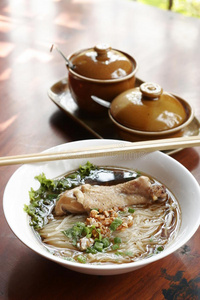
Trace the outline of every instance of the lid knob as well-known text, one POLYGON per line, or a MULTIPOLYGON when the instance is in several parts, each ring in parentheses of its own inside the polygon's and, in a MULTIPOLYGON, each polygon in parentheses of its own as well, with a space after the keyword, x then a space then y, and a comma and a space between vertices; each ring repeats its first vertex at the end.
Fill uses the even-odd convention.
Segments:
POLYGON ((147 82, 146 82, 140 85, 140 91, 142 92, 143 96, 150 98, 156 98, 160 96, 162 94, 163 90, 158 84, 147 82))
POLYGON ((107 56, 108 52, 112 49, 111 48, 108 44, 99 44, 95 46, 94 49, 97 53, 97 59, 100 60, 104 60, 108 59, 108 54, 107 56))

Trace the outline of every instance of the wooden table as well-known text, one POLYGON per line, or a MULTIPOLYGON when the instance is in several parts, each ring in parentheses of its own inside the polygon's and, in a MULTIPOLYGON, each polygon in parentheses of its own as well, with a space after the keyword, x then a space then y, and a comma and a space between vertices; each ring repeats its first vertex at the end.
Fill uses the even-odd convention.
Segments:
MULTIPOLYGON (((95 138, 91 134, 69 118, 50 101, 47 95, 48 88, 61 78, 66 77, 66 68, 58 53, 49 53, 50 44, 55 43, 67 54, 83 48, 92 46, 100 42, 107 42, 113 47, 129 53, 136 57, 139 64, 138 77, 146 81, 157 82, 166 90, 186 99, 195 109, 195 118, 200 118, 199 96, 200 92, 199 76, 200 62, 200 20, 186 17, 170 12, 143 5, 133 1, 111 0, 75 0, 61 1, 45 0, 13 1, 1 0, 0 6, 0 156, 38 152, 59 144, 76 140, 95 138)), ((1 200, 0 214, 0 299, 18 300, 37 299, 151 299, 200 299, 200 231, 199 229, 188 243, 173 254, 144 268, 128 274, 102 277, 79 274, 64 268, 37 255, 18 240, 8 226, 4 217, 1 200)), ((172 156, 186 167, 200 183, 200 148, 189 148, 175 154, 172 156)), ((19 166, 0 167, 0 191, 2 199, 5 186, 10 177, 19 166)))

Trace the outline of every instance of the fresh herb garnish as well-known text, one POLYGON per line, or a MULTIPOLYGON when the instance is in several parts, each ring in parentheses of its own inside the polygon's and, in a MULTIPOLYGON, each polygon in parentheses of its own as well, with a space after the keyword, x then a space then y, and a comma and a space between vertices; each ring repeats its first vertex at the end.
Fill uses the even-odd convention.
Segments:
POLYGON ((160 245, 157 249, 158 252, 160 252, 164 250, 165 249, 161 246, 160 245))
POLYGON ((115 237, 114 240, 114 244, 112 245, 112 249, 115 250, 119 249, 119 247, 122 241, 120 237, 115 237))
POLYGON ((157 247, 154 251, 154 254, 158 254, 164 250, 164 247, 162 246, 157 247))
MULTIPOLYGON (((102 235, 100 229, 95 227, 94 225, 90 226, 88 226, 81 222, 77 222, 70 228, 61 232, 70 239, 73 245, 77 247, 77 245, 80 239, 84 237, 89 238, 92 236, 93 231, 95 231, 97 235, 97 238, 95 238, 94 249, 101 252, 103 248, 107 247, 108 242, 105 238, 103 239, 102 240, 102 235)), ((93 253, 91 252, 93 248, 92 247, 89 251, 88 249, 88 253, 93 253)))
POLYGON ((86 250, 86 253, 96 254, 97 252, 97 250, 92 247, 88 247, 86 250))
POLYGON ((46 178, 45 174, 43 173, 34 178, 40 183, 40 187, 35 191, 32 187, 29 192, 30 204, 28 205, 24 205, 24 210, 30 217, 30 225, 34 227, 35 231, 41 228, 48 223, 48 217, 50 219, 53 208, 60 193, 66 190, 70 189, 79 185, 83 183, 83 178, 90 175, 94 170, 98 170, 98 168, 91 163, 87 162, 84 166, 80 166, 78 170, 66 176, 59 179, 54 179, 56 180, 46 178))
POLYGON ((133 256, 133 252, 129 251, 121 252, 123 251, 117 251, 116 250, 115 255, 127 256, 131 256, 129 257, 133 256))
POLYGON ((88 162, 84 165, 79 167, 79 172, 82 178, 83 178, 90 175, 90 174, 92 170, 96 170, 98 168, 92 164, 93 163, 88 162))
POLYGON ((117 230, 117 229, 123 222, 121 218, 115 218, 111 224, 110 225, 110 230, 113 231, 117 230))
POLYGON ((104 248, 105 248, 109 247, 110 243, 109 239, 107 238, 103 238, 102 241, 104 248))
POLYGON ((103 250, 103 243, 98 241, 96 241, 93 247, 95 247, 93 248, 99 252, 102 252, 103 250))
POLYGON ((149 241, 151 244, 154 240, 154 236, 151 236, 151 239, 150 237, 149 241))
POLYGON ((114 240, 115 245, 116 243, 120 244, 122 241, 120 237, 115 237, 114 240))
POLYGON ((119 244, 114 244, 113 246, 112 244, 112 249, 115 250, 119 249, 119 244))
POLYGON ((83 233, 84 231, 85 233, 85 224, 81 222, 78 222, 74 224, 73 227, 63 231, 61 232, 71 240, 73 245, 75 246, 77 245, 77 241, 82 237, 83 233))
POLYGON ((30 204, 28 205, 24 205, 24 209, 28 214, 31 217, 30 224, 32 226, 36 229, 38 229, 44 226, 48 221, 48 216, 51 215, 52 210, 56 201, 58 194, 57 186, 57 182, 52 180, 47 179, 45 175, 43 173, 39 175, 34 178, 39 181, 40 185, 39 189, 35 191, 32 187, 30 191, 29 192, 30 204))
POLYGON ((80 256, 77 256, 77 260, 81 263, 84 263, 85 265, 86 261, 86 257, 82 255, 78 255, 80 256))

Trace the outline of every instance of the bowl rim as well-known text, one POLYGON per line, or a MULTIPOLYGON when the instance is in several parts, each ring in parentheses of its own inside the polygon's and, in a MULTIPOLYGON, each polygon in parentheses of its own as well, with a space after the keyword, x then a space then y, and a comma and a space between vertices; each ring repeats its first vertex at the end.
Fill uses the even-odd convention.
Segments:
MULTIPOLYGON (((85 81, 97 83, 101 84, 108 83, 115 83, 124 81, 133 77, 136 73, 138 69, 138 64, 135 58, 129 54, 123 51, 113 48, 111 49, 119 52, 123 54, 130 59, 134 67, 131 73, 123 77, 114 79, 97 79, 91 78, 81 75, 77 73, 67 65, 66 64, 69 73, 78 78, 85 81)), ((94 48, 92 47, 84 49, 83 49, 71 54, 70 53, 67 57, 69 61, 73 56, 75 56, 84 51, 86 51, 94 48)))
POLYGON ((171 94, 179 100, 183 106, 185 110, 187 115, 187 119, 181 124, 179 126, 161 131, 148 131, 133 129, 126 126, 117 121, 112 115, 109 108, 109 110, 108 113, 111 120, 115 125, 124 131, 137 135, 146 136, 155 136, 170 135, 175 133, 179 131, 187 126, 191 123, 195 116, 193 107, 185 100, 173 94, 171 94))

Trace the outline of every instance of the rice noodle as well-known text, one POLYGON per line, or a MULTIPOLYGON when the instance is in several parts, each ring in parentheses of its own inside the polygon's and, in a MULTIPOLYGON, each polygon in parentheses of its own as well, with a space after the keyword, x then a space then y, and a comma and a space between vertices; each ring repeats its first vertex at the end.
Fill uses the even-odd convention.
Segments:
MULTIPOLYGON (((147 257, 155 252, 158 247, 163 246, 167 246, 175 237, 177 229, 180 224, 180 213, 178 204, 174 198, 171 204, 163 202, 147 206, 144 205, 132 206, 135 210, 133 214, 133 225, 130 227, 122 231, 116 231, 111 234, 113 238, 116 236, 121 238, 122 242, 117 252, 112 250, 111 248, 106 252, 99 252, 95 254, 84 254, 87 258, 87 263, 95 264, 100 263, 126 263, 147 257), (171 207, 173 203, 173 210, 171 207)), ((71 244, 68 237, 63 234, 62 231, 72 227, 75 222, 85 222, 87 215, 74 215, 70 215, 51 220, 48 224, 41 229, 39 233, 45 246, 56 255, 71 259, 83 253, 71 244)), ((123 218, 127 218, 126 214, 123 218)))

